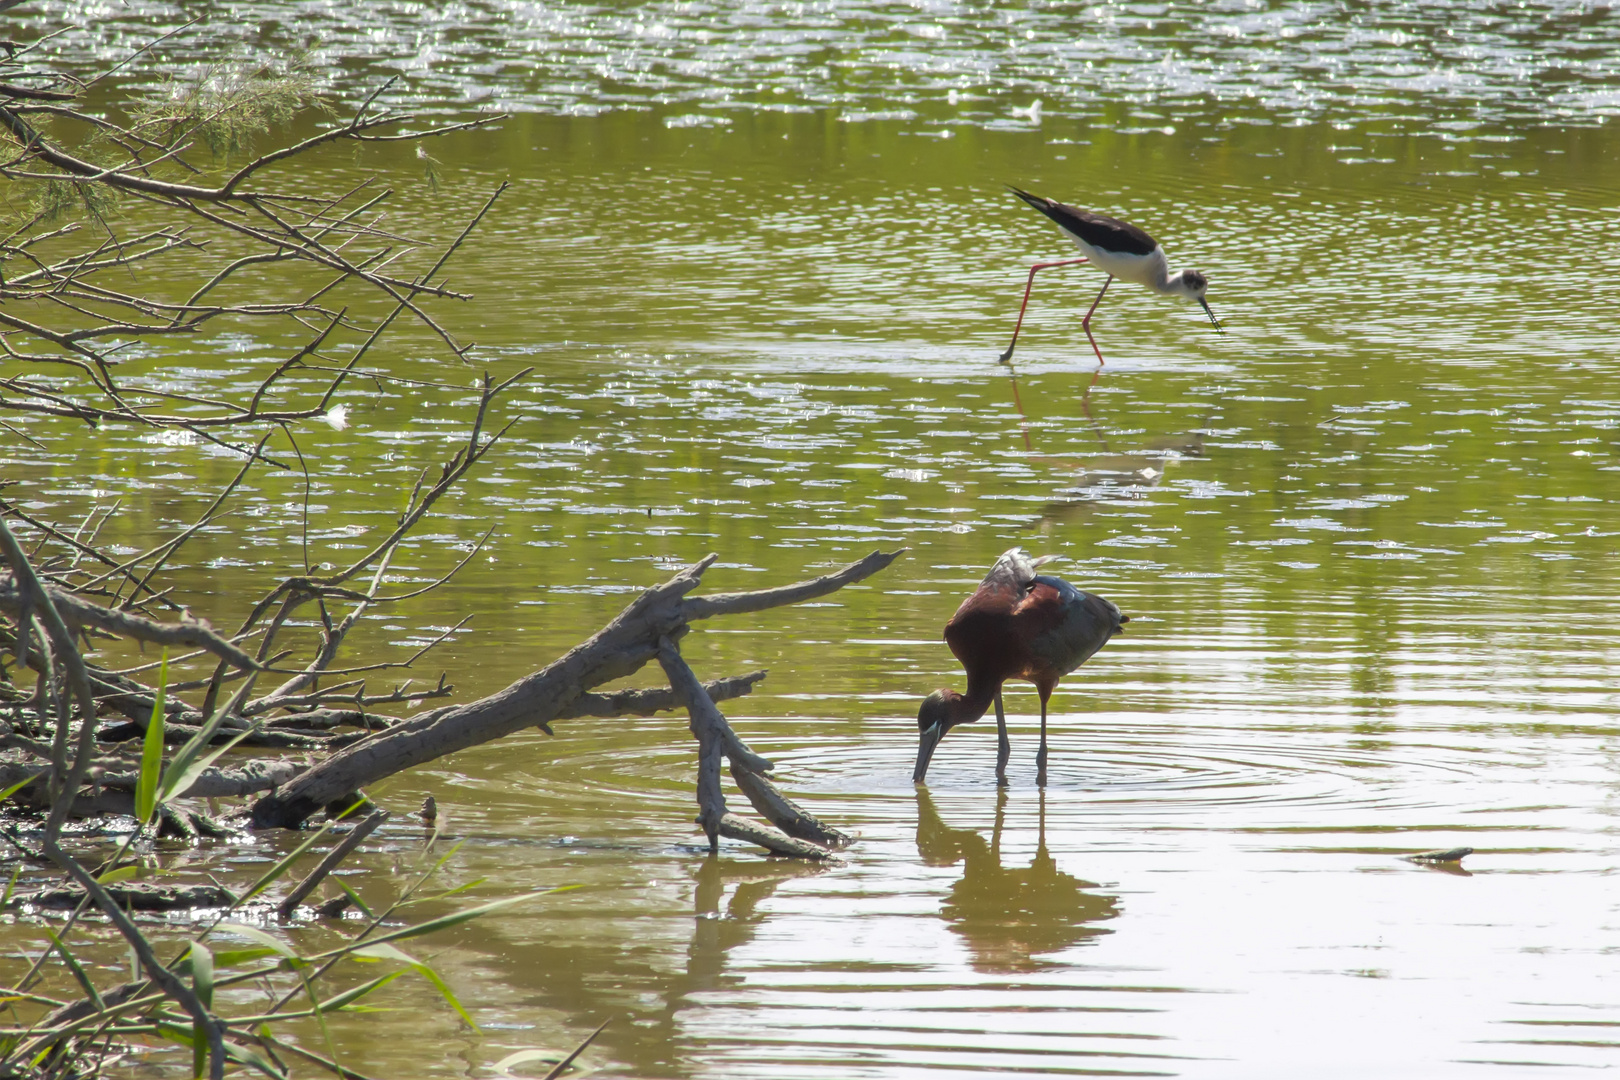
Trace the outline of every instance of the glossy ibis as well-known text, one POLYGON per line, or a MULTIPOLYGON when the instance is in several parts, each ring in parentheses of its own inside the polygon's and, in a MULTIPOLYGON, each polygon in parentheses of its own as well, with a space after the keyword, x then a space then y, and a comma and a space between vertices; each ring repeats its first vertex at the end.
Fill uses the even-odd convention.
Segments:
POLYGON ((1010 749, 1001 694, 1002 684, 1009 679, 1027 679, 1035 684, 1041 700, 1041 740, 1037 758, 1037 784, 1045 786, 1047 753, 1046 718, 1049 696, 1060 679, 1080 666, 1129 621, 1111 601, 1080 590, 1061 578, 1035 573, 1039 565, 1057 556, 1032 559, 1017 546, 1002 554, 974 593, 964 601, 946 625, 943 638, 967 673, 967 694, 948 689, 936 690, 924 700, 918 713, 919 747, 913 782, 923 783, 934 750, 945 733, 959 724, 975 722, 994 704, 998 723, 997 781, 1004 785, 1010 749))

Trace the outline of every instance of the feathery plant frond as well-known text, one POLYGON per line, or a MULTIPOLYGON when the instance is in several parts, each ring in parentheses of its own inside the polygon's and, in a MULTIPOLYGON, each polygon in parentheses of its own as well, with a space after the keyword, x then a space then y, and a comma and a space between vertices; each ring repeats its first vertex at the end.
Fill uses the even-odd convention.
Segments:
POLYGON ((310 107, 332 115, 333 105, 319 94, 316 80, 302 55, 283 66, 230 60, 205 67, 181 79, 171 79, 137 110, 133 129, 163 145, 194 140, 206 145, 216 159, 223 160, 250 150, 256 137, 274 127, 288 123, 299 112, 310 107))

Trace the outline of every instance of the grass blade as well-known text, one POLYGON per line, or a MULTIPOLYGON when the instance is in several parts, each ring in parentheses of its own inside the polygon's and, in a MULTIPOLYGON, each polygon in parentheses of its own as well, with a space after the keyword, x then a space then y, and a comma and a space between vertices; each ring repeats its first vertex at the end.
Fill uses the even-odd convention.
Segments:
POLYGON ((302 958, 290 947, 271 935, 254 927, 236 923, 222 922, 214 928, 214 932, 224 932, 247 938, 258 943, 265 948, 276 954, 302 963, 302 958))
POLYGON ((99 884, 106 885, 114 884, 131 879, 139 875, 140 865, 128 865, 116 869, 110 870, 98 876, 96 880, 99 884))
POLYGON ((311 1012, 319 1027, 327 1049, 334 1063, 338 1063, 341 1076, 341 1065, 338 1061, 338 1053, 328 1025, 322 1005, 316 994, 312 979, 301 969, 296 972, 300 979, 311 1006, 311 1012))
POLYGON ((246 949, 216 951, 214 959, 217 968, 224 968, 263 959, 269 956, 278 954, 279 950, 267 948, 250 948, 246 949))
POLYGON ((606 1027, 612 1018, 610 1017, 589 1035, 566 1057, 547 1073, 543 1080, 557 1080, 572 1063, 606 1027))
POLYGON ((156 690, 154 705, 144 738, 141 765, 135 792, 135 817, 144 825, 151 821, 157 806, 157 797, 163 764, 166 686, 167 678, 167 649, 162 654, 159 679, 156 690))
POLYGON ((0 802, 3 802, 24 787, 31 783, 49 769, 42 768, 35 773, 11 785, 0 791, 0 802))
POLYGON ((329 820, 311 835, 301 844, 277 863, 268 871, 247 891, 240 896, 243 903, 260 893, 287 872, 293 862, 326 834, 336 824, 336 820, 329 820))
POLYGON ((362 997, 402 976, 405 972, 393 972, 335 995, 320 1005, 321 1011, 328 1012, 343 1009, 362 997))
POLYGON ((553 1065, 560 1061, 562 1056, 560 1052, 553 1050, 527 1049, 512 1053, 490 1067, 502 1076, 510 1075, 510 1070, 520 1065, 538 1061, 553 1065))
POLYGON ((200 941, 193 941, 190 946, 191 968, 194 990, 199 1001, 205 1008, 212 1008, 212 998, 214 986, 214 958, 210 949, 200 941))
POLYGON ((353 955, 357 957, 365 956, 380 959, 391 959, 407 964, 435 986, 447 1002, 476 1033, 480 1031, 476 1023, 466 1011, 449 987, 430 966, 412 957, 390 944, 379 943, 355 949, 353 955))
MULTIPOLYGON (((193 765, 208 746, 230 713, 239 708, 256 681, 251 674, 227 703, 219 707, 196 734, 176 752, 160 783, 156 798, 157 803, 166 802, 184 790, 190 783, 189 778, 183 787, 179 782, 193 775, 193 765)), ((204 768, 226 750, 255 730, 256 726, 248 728, 207 758, 201 767, 204 768)))
POLYGON ((225 1045, 227 1059, 254 1068, 275 1080, 286 1080, 288 1074, 283 1070, 278 1068, 264 1056, 247 1047, 227 1041, 225 1045))
MULTIPOLYGON (((213 982, 213 956, 209 949, 199 941, 193 941, 190 947, 189 955, 194 991, 204 1011, 212 1007, 213 982)), ((193 1075, 199 1079, 205 1075, 210 1047, 204 1023, 200 1021, 193 1021, 193 1075)))
MULTIPOLYGON (((499 900, 451 914, 371 939, 370 944, 379 944, 406 939, 450 928, 519 903, 546 895, 576 889, 580 885, 567 885, 533 892, 499 900)), ((354 951, 346 948, 332 951, 331 955, 354 951)))
POLYGON ((247 737, 260 732, 262 724, 255 724, 241 732, 209 753, 194 762, 187 762, 183 769, 175 767, 179 764, 178 756, 165 777, 159 795, 159 802, 165 802, 183 793, 218 759, 247 737))
POLYGON ((104 1011, 105 1007, 99 993, 78 962, 55 932, 47 928, 46 932, 55 949, 63 959, 73 975, 98 1013, 104 1011))
POLYGON ((347 895, 350 900, 365 917, 369 919, 375 918, 374 914, 359 896, 355 890, 344 882, 341 878, 333 877, 332 881, 347 895))

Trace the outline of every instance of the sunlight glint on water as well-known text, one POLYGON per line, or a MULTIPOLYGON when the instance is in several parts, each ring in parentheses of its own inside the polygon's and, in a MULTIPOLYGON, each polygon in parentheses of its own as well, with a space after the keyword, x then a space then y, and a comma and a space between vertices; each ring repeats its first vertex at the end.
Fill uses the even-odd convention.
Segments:
MULTIPOLYGON (((894 1077, 1041 1073, 1218 1077, 1505 1076, 1615 1066, 1620 995, 1612 989, 1618 674, 1615 266, 1620 260, 1612 23, 1568 5, 1504 9, 1498 24, 1445 4, 1318 20, 1308 7, 1099 5, 1096 48, 1132 45, 1135 58, 1088 76, 1074 14, 1002 12, 1024 39, 964 9, 918 23, 887 9, 807 5, 785 30, 779 10, 744 6, 694 67, 640 63, 681 58, 681 12, 653 8, 645 20, 566 5, 485 6, 516 24, 411 38, 425 88, 456 101, 493 95, 521 113, 497 132, 447 143, 445 193, 405 192, 402 229, 474 203, 502 177, 516 184, 453 275, 479 298, 447 313, 500 375, 534 364, 508 444, 440 517, 401 574, 431 579, 492 522, 494 546, 449 589, 375 623, 371 658, 394 657, 471 610, 477 619, 438 654, 466 697, 492 690, 586 636, 644 586, 712 550, 711 590, 783 584, 883 546, 912 549, 883 576, 824 603, 704 626, 682 646, 705 677, 768 666, 770 679, 726 711, 797 799, 862 837, 845 866, 822 871, 765 862, 737 846, 707 862, 691 841, 692 748, 681 718, 569 723, 440 762, 373 794, 402 809, 432 792, 465 843, 450 872, 488 896, 573 881, 588 888, 448 938, 440 962, 485 1033, 459 1031, 425 988, 402 988, 403 1010, 333 1024, 340 1048, 371 1075, 460 1076, 522 1046, 567 1044, 613 1014, 588 1063, 621 1077, 894 1077), (950 734, 920 795, 909 782, 918 699, 961 678, 939 628, 999 552, 1014 544, 1067 556, 1057 570, 1120 603, 1133 622, 1055 695, 1051 787, 1034 791, 1035 696, 1012 689, 1013 784, 998 798, 988 724, 950 734), (1094 324, 1109 362, 1094 393, 1078 317, 1101 283, 1088 267, 1040 285, 1018 357, 1020 416, 1000 353, 1029 261, 1069 254, 1050 226, 1000 190, 1007 181, 1137 220, 1209 277, 1222 337, 1193 308, 1120 286, 1094 324), (1418 71, 1408 53, 1448 21, 1468 58, 1418 71), (1461 844, 1473 877, 1425 869, 1397 856, 1461 844), (1538 93, 1512 72, 1578 55, 1568 79, 1538 93), (996 84, 947 95, 998 55, 1010 65, 996 84), (851 55, 844 82, 803 57, 831 48, 851 55), (767 46, 790 57, 740 92, 767 46), (1583 245, 1590 258, 1545 257, 1546 238, 1583 245), (1049 84, 1039 126, 1012 113, 1049 84)), ((336 557, 396 511, 395 491, 461 432, 464 396, 383 387, 354 393, 346 428, 307 432, 322 544, 336 557)), ((37 505, 126 497, 131 548, 184 520, 236 467, 201 446, 132 434, 108 460, 9 465, 37 505)), ((245 495, 244 545, 209 536, 194 553, 226 587, 249 590, 296 563, 295 478, 260 474, 245 495)), ((255 381, 283 344, 221 337, 151 361, 149 378, 220 390, 255 381)), ((413 7, 368 15, 379 42, 432 15, 413 7)), ((386 829, 371 868, 411 856, 416 830, 386 829)), ((399 369, 466 382, 415 360, 408 336, 399 369)), ((199 614, 229 610, 224 597, 197 592, 199 614)), ((67 39, 92 52, 106 25, 67 39)), ((273 35, 284 6, 258 4, 273 35)))

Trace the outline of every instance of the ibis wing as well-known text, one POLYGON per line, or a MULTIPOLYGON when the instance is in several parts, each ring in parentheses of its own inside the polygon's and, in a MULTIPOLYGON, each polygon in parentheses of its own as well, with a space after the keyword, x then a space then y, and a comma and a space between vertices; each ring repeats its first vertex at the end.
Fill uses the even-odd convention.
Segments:
POLYGON ((1020 624, 1029 628, 1028 650, 1052 674, 1059 677, 1075 670, 1120 630, 1125 619, 1117 606, 1102 597, 1082 591, 1062 579, 1040 575, 1016 614, 1020 624))
POLYGON ((1001 555, 984 578, 980 588, 1007 588, 1019 594, 1026 592, 1036 577, 1036 569, 1043 564, 1061 556, 1049 555, 1032 558, 1020 547, 1014 547, 1001 555))

